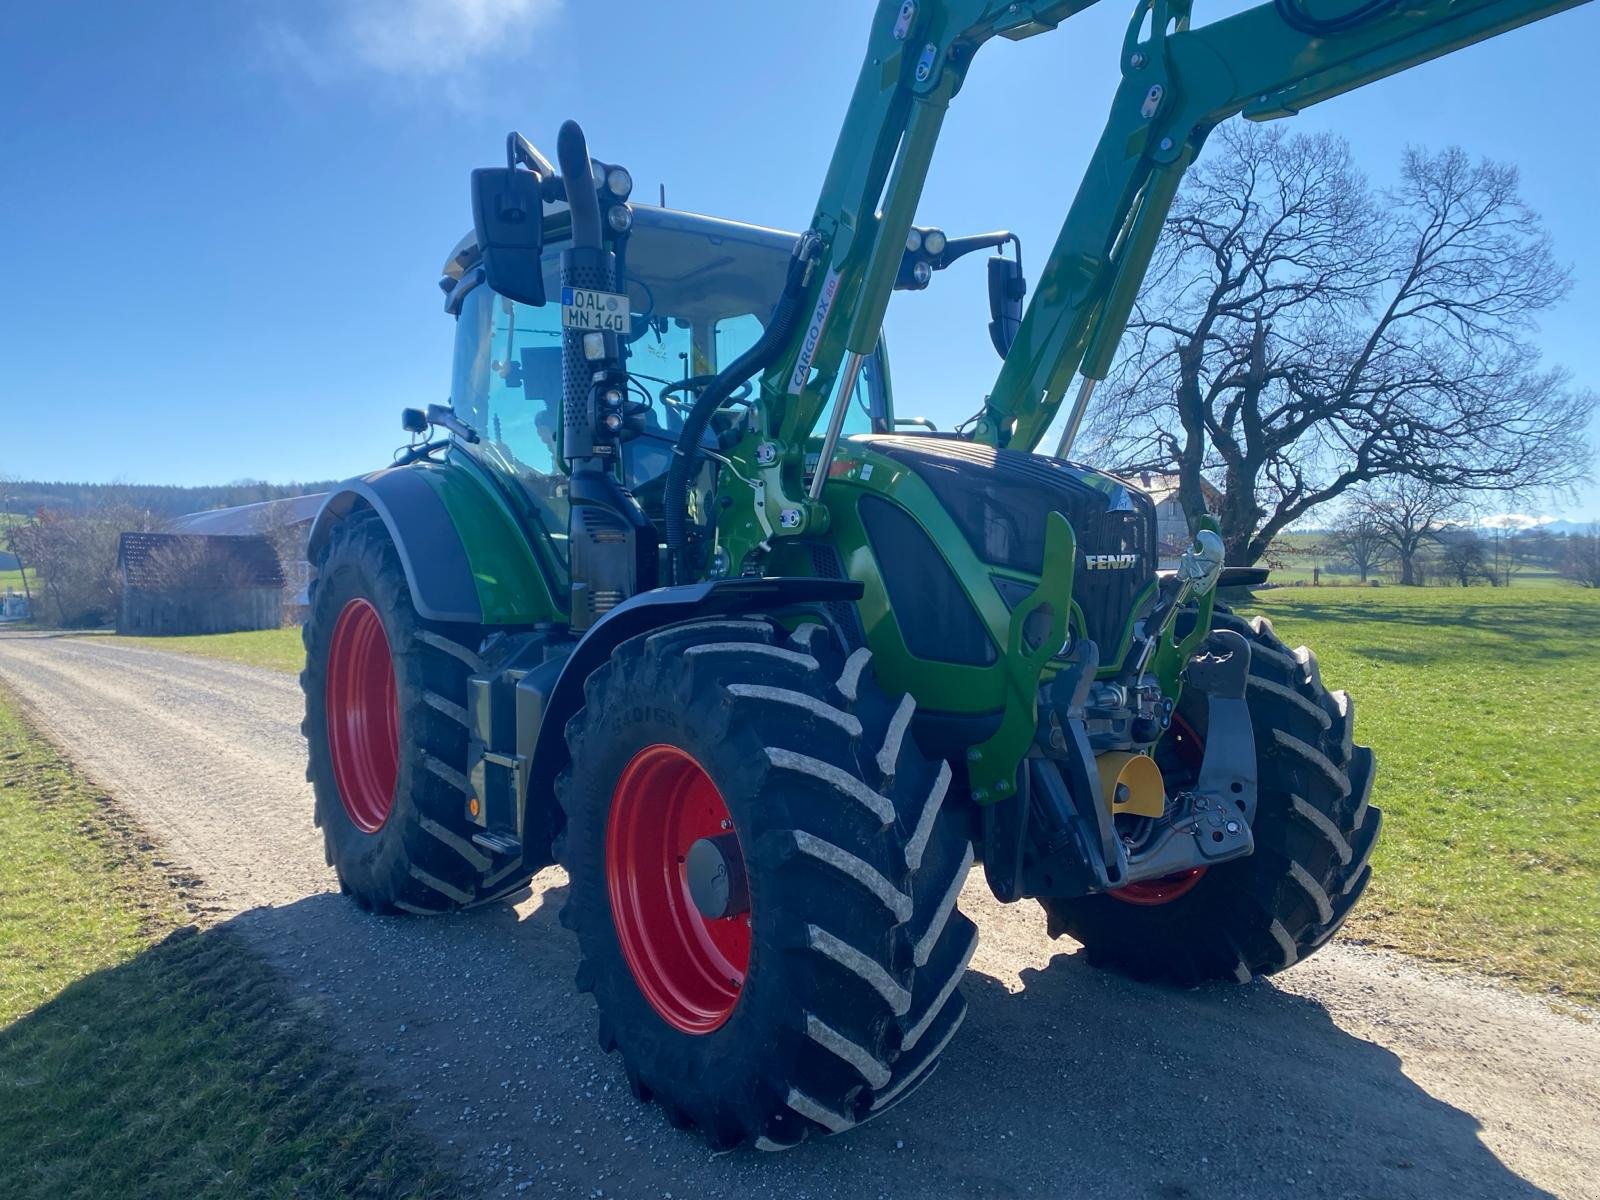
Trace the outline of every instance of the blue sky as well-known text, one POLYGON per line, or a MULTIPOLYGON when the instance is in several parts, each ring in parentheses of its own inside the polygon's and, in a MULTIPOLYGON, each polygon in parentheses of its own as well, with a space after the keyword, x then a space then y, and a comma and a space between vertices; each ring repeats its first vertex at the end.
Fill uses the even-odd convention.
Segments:
MULTIPOLYGON (((451 332, 435 282, 446 252, 468 225, 467 171, 496 162, 510 127, 549 149, 562 118, 581 118, 597 156, 629 165, 644 199, 665 182, 670 205, 798 229, 808 219, 856 71, 872 6, 862 0, 806 0, 805 4, 617 1, 603 10, 577 0, 249 0, 114 4, 13 5, 0 49, 0 227, 13 273, 0 305, 0 475, 177 483, 341 477, 382 464, 399 441, 399 408, 446 398, 451 332)), ((1543 322, 1541 345, 1581 381, 1600 387, 1600 353, 1591 323, 1600 307, 1600 240, 1593 223, 1599 180, 1591 111, 1577 82, 1591 69, 1585 49, 1600 44, 1600 6, 1587 6, 1326 104, 1295 119, 1297 127, 1344 133, 1374 180, 1391 178, 1405 144, 1451 145, 1521 165, 1526 198, 1543 214, 1578 283, 1570 299, 1543 322)), ((1115 89, 1118 47, 1130 5, 1105 2, 1049 36, 985 47, 952 111, 919 216, 956 234, 1007 225, 1022 234, 1034 269, 1053 239, 1115 89)), ((922 294, 899 295, 888 319, 899 407, 948 424, 976 409, 998 366, 987 340, 981 255, 922 294)), ((1600 486, 1541 509, 1577 517, 1600 516, 1600 486)))

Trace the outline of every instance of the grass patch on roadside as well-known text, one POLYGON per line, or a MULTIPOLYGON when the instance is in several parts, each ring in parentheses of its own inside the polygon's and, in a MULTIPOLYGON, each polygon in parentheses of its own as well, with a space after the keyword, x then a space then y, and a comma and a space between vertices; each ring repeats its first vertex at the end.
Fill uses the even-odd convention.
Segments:
POLYGON ((1384 834, 1374 858, 1374 882, 1346 929, 1351 935, 1437 962, 1456 964, 1591 1003, 1600 999, 1600 707, 1593 695, 1600 668, 1600 593, 1571 589, 1381 589, 1363 590, 1280 590, 1259 593, 1251 608, 1268 616, 1289 644, 1307 643, 1317 652, 1327 684, 1350 691, 1357 709, 1356 737, 1374 748, 1379 765, 1374 800, 1385 812, 1384 834))
POLYGON ((304 651, 299 626, 278 629, 190 636, 134 637, 115 636, 109 640, 134 647, 195 655, 298 673, 304 664, 304 651))
POLYGON ((154 866, 138 833, 21 721, 8 699, 0 694, 0 950, 0 1158, 5 1196, 25 1200, 89 1197, 438 1197, 459 1195, 459 1186, 431 1163, 429 1147, 405 1127, 399 1108, 372 1096, 332 1049, 328 1035, 295 1007, 277 976, 227 926, 201 931, 186 923, 181 887, 154 866))

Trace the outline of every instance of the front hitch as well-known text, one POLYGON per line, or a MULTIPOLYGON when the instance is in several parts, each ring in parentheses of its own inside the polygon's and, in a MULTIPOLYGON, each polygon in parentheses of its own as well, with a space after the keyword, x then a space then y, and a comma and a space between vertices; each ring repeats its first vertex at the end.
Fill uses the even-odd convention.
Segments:
POLYGON ((1208 706, 1203 760, 1195 787, 1172 798, 1175 811, 1154 845, 1129 864, 1128 881, 1140 882, 1249 855, 1255 849, 1251 827, 1257 806, 1257 766, 1253 728, 1245 697, 1251 651, 1248 641, 1235 631, 1219 630, 1210 634, 1201 652, 1189 660, 1184 674, 1188 688, 1205 694, 1208 706))

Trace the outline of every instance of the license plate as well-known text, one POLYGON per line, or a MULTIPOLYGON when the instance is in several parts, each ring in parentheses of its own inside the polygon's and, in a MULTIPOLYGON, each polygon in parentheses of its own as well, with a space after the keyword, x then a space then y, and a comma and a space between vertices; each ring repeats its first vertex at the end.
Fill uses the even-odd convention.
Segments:
POLYGON ((562 287, 562 327, 590 331, 607 331, 625 335, 631 331, 628 297, 624 295, 582 288, 562 287))

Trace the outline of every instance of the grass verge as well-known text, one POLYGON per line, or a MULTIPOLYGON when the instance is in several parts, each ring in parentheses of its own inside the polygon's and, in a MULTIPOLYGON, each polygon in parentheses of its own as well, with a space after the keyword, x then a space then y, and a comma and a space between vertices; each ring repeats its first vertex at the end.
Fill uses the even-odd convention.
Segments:
POLYGON ((1350 935, 1436 962, 1455 964, 1589 1003, 1600 1000, 1600 705, 1593 700, 1594 681, 1600 674, 1600 593, 1575 590, 1385 589, 1263 591, 1253 604, 1291 645, 1306 643, 1317 652, 1326 682, 1349 690, 1356 703, 1358 739, 1373 746, 1379 764, 1374 800, 1385 810, 1384 836, 1375 855, 1373 884, 1345 930, 1350 935))
POLYGON ((0 1152, 6 1197, 23 1200, 87 1197, 440 1197, 460 1194, 394 1105, 373 1097, 333 1049, 326 1034, 299 1013, 271 970, 226 926, 201 931, 186 921, 185 884, 158 871, 138 833, 25 725, 7 697, 0 695, 0 951, 0 1152))
POLYGON ((303 665, 304 655, 300 628, 296 626, 278 629, 206 635, 149 637, 127 637, 113 636, 109 640, 130 646, 202 656, 298 673, 303 665))

